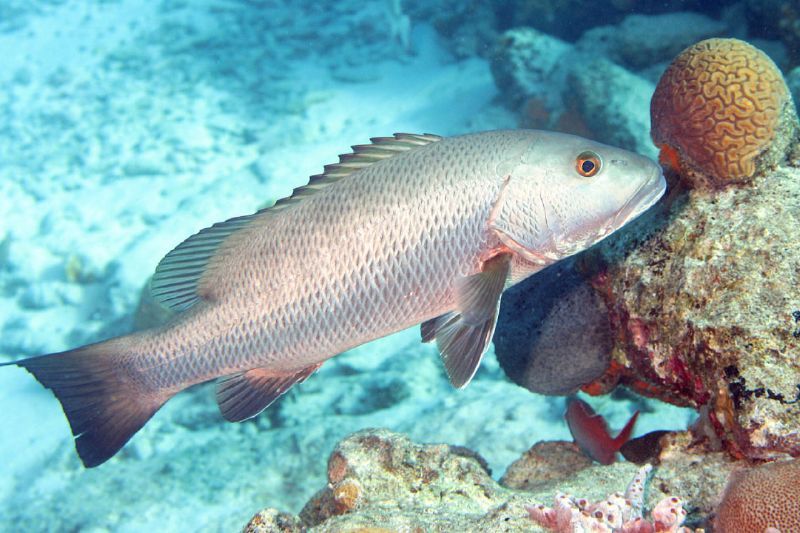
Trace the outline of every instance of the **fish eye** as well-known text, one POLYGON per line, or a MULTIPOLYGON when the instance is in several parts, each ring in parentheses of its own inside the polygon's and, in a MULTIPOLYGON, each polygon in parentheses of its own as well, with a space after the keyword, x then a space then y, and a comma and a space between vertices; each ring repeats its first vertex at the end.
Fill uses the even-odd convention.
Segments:
POLYGON ((595 153, 591 151, 585 151, 576 157, 576 171, 582 176, 587 177, 591 177, 595 175, 600 171, 602 164, 600 157, 595 153))

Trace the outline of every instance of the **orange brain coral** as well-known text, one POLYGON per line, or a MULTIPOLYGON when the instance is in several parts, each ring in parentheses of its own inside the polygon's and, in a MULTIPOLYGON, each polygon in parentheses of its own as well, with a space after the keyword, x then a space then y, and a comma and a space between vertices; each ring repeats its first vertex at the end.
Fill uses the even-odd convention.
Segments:
POLYGON ((763 52, 738 39, 707 39, 687 48, 676 58, 661 77, 651 102, 651 133, 653 140, 662 150, 662 157, 669 160, 680 159, 682 170, 708 180, 717 186, 751 177, 756 171, 756 158, 767 149, 776 136, 784 107, 790 100, 789 92, 778 68, 763 52))
POLYGON ((717 512, 714 531, 720 533, 744 533, 755 532, 762 533, 768 528, 775 528, 782 532, 800 532, 800 460, 779 462, 733 473, 730 477, 717 512))

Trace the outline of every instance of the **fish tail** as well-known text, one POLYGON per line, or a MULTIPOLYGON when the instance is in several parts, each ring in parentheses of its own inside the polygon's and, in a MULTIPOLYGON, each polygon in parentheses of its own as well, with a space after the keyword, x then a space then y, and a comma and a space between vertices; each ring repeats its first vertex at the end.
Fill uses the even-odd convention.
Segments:
POLYGON ((631 417, 623 428, 619 433, 613 440, 613 445, 614 451, 618 451, 630 438, 635 424, 639 414, 638 409, 631 417))
POLYGON ((173 393, 165 394, 146 390, 141 380, 133 379, 132 374, 120 365, 121 358, 127 351, 125 338, 118 338, 64 352, 40 356, 9 363, 26 369, 43 385, 52 391, 60 402, 72 430, 78 455, 86 468, 100 465, 119 451, 125 444, 154 414, 173 393))

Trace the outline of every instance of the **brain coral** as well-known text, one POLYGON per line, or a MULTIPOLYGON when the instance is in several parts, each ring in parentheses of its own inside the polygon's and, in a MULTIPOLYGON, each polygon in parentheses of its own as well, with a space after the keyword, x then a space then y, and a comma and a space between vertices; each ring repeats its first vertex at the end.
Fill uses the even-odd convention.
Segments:
POLYGON ((766 167, 771 166, 783 159, 796 131, 797 119, 791 97, 779 69, 763 52, 745 42, 735 39, 708 39, 691 46, 678 55, 661 77, 651 102, 651 135, 656 145, 661 149, 662 157, 696 187, 720 187, 729 183, 745 181, 766 167))
POLYGON ((775 528, 781 532, 800 531, 800 460, 777 462, 754 468, 735 472, 731 475, 717 511, 714 530, 720 533, 742 533, 755 532, 762 533, 769 528, 775 528))

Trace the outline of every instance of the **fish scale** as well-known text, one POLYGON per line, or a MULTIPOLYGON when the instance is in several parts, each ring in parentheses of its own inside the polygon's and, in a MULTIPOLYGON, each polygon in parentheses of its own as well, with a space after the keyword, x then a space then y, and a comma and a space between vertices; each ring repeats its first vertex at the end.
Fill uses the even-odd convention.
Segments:
POLYGON ((530 130, 508 130, 446 138, 430 135, 398 134, 360 146, 271 208, 219 223, 187 239, 160 262, 152 281, 153 296, 178 314, 164 326, 72 350, 17 362, 58 395, 75 435, 77 450, 86 467, 108 460, 174 394, 194 384, 220 377, 216 397, 224 417, 235 422, 254 416, 296 383, 306 380, 328 358, 366 342, 421 323, 423 341, 435 341, 452 384, 460 389, 470 382, 493 335, 502 290, 556 261, 586 248, 639 215, 662 195, 666 184, 657 164, 641 156, 574 136, 530 130))
MULTIPOLYGON (((456 199, 458 207, 448 218, 431 217, 435 213, 446 213, 445 196, 439 195, 439 202, 425 206, 427 211, 395 209, 382 217, 379 208, 389 198, 411 196, 405 191, 425 187, 432 177, 413 172, 419 163, 385 160, 382 168, 366 169, 340 186, 323 191, 296 209, 278 214, 279 220, 272 221, 270 232, 258 236, 256 242, 247 244, 262 261, 249 260, 265 279, 272 279, 269 294, 254 298, 260 305, 249 315, 259 317, 261 335, 250 339, 248 345, 239 347, 240 356, 247 359, 247 365, 264 366, 275 363, 274 368, 294 370, 317 361, 331 351, 339 352, 361 343, 366 338, 386 334, 388 325, 393 332, 448 311, 453 298, 445 296, 452 288, 452 281, 469 266, 476 270, 486 230, 485 223, 493 199, 492 195, 472 193, 460 187, 461 196, 456 199), (381 234, 381 242, 362 242, 359 247, 339 255, 320 250, 319 241, 328 242, 355 229, 364 217, 364 213, 387 231, 381 234), (279 278, 271 272, 301 272, 302 285, 282 291, 279 278), (346 343, 333 343, 331 333, 342 329, 343 324, 363 324, 346 343), (287 228, 309 228, 307 237, 295 230, 292 253, 286 253, 282 232, 287 228), (336 224, 355 209, 360 211, 345 230, 336 224), (271 334, 280 322, 295 325, 279 337, 271 334), (407 292, 422 294, 423 298, 412 301, 392 297, 407 292), (288 311, 281 301, 291 297, 299 304, 288 311), (338 288, 327 281, 332 278, 345 282, 338 288), (325 300, 306 297, 310 294, 325 295, 325 300), (391 278, 391 283, 381 282, 380 275, 391 278), (363 317, 383 317, 372 321, 365 321, 363 317), (362 199, 357 204, 351 200, 355 197, 362 199), (430 225, 438 219, 439 227, 430 225)), ((502 178, 492 174, 481 177, 489 185, 499 190, 502 178)), ((470 179, 470 174, 465 171, 459 176, 451 172, 451 180, 470 179)), ((240 271, 241 265, 238 259, 234 268, 240 271)), ((246 294, 236 298, 248 299, 246 294)))

